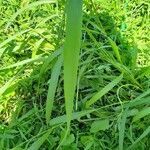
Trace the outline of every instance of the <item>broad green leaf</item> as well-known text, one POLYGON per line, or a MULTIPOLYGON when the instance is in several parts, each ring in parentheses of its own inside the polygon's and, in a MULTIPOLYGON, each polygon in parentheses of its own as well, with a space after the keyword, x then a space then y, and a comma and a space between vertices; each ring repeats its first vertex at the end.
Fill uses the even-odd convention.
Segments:
POLYGON ((123 76, 123 74, 120 75, 120 76, 115 79, 107 85, 101 90, 93 96, 90 100, 86 102, 86 108, 88 108, 89 107, 97 101, 103 96, 107 93, 115 86, 122 80, 123 76))
POLYGON ((103 120, 94 121, 93 123, 92 123, 90 131, 91 133, 95 133, 99 131, 104 131, 108 129, 109 127, 109 120, 107 119, 103 120))

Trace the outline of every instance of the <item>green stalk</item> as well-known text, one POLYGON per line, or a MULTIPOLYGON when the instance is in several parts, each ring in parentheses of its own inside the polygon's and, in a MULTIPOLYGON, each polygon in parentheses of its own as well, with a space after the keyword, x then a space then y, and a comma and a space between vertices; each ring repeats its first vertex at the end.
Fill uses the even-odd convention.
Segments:
POLYGON ((78 68, 79 56, 81 40, 81 36, 82 18, 82 0, 67 0, 66 5, 67 10, 66 27, 66 35, 64 47, 64 86, 65 102, 67 121, 67 131, 69 131, 71 119, 72 119, 73 105, 74 98, 76 86, 77 78, 77 72, 78 68))

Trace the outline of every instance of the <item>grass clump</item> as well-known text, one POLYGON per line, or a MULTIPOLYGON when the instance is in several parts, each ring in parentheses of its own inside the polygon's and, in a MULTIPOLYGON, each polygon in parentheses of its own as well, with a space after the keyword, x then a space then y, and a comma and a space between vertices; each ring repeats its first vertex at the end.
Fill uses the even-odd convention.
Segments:
POLYGON ((11 150, 24 149, 47 149, 51 150, 56 149, 70 149, 74 150, 78 149, 97 150, 117 149, 121 150, 128 149, 140 149, 148 150, 150 146, 149 140, 150 130, 150 120, 149 116, 150 112, 150 72, 149 31, 149 8, 150 4, 149 0, 114 1, 110 0, 86 0, 82 2, 82 0, 57 1, 53 0, 35 1, 36 0, 19 1, 15 0, 11 1, 0 1, 0 8, 1 14, 0 27, 0 146, 2 150, 13 149, 11 150))

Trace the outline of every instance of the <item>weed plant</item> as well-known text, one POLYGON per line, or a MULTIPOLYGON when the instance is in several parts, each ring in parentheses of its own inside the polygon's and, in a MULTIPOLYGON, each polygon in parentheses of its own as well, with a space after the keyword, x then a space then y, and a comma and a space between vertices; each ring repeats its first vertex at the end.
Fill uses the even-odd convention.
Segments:
POLYGON ((122 150, 149 150, 150 144, 150 35, 150 0, 83 0, 37 0, 0 0, 0 101, 0 150, 54 150, 58 149, 63 150, 122 150))

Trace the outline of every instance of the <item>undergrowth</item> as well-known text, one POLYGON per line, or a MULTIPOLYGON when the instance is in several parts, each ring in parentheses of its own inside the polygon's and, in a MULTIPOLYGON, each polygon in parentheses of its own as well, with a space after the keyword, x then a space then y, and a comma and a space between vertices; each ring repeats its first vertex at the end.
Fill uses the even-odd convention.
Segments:
MULTIPOLYGON (((80 48, 80 54, 77 58, 73 50, 74 46, 68 48, 67 42, 64 47, 64 43, 67 41, 66 16, 66 12, 65 1, 45 0, 41 1, 29 0, 23 0, 21 1, 13 0, 0 1, 0 82, 0 150, 6 150, 10 149, 15 150, 27 149, 28 150, 35 150, 39 149, 44 150, 60 149, 65 150, 71 149, 72 150, 82 149, 89 150, 122 150, 127 149, 144 150, 148 150, 150 146, 150 61, 150 36, 150 28, 149 24, 150 20, 150 4, 149 0, 123 0, 84 0, 82 8, 82 35, 80 48), (64 94, 64 82, 69 82, 66 91, 73 92, 76 84, 75 97, 65 100, 64 94), (71 58, 63 64, 63 57, 64 49, 69 49, 72 53, 71 58), (73 66, 72 74, 74 77, 67 81, 68 77, 72 77, 69 71, 66 76, 64 69, 66 65, 71 70, 73 66), (79 65, 71 63, 75 57, 79 60, 79 65), (78 65, 78 75, 76 80, 76 70, 78 65), (70 109, 67 115, 66 110, 70 109), (68 127, 70 131, 67 133, 68 127)), ((74 36, 78 39, 69 41, 75 44, 80 36, 74 36)))

